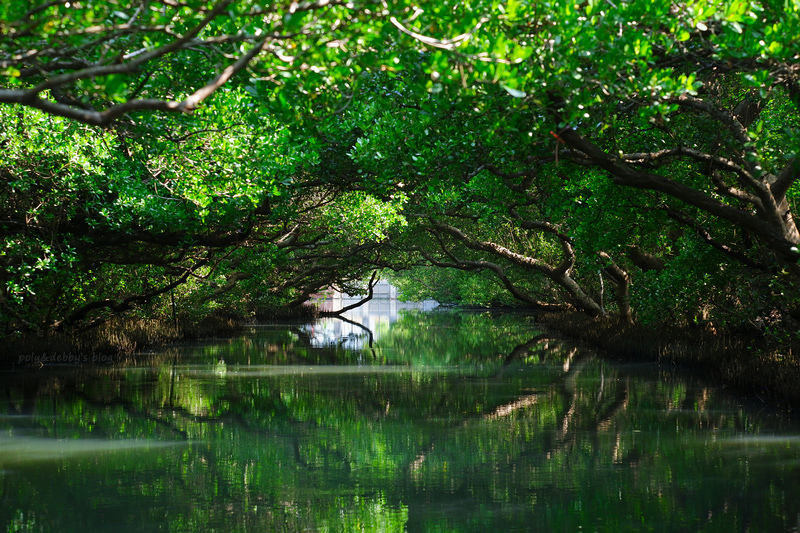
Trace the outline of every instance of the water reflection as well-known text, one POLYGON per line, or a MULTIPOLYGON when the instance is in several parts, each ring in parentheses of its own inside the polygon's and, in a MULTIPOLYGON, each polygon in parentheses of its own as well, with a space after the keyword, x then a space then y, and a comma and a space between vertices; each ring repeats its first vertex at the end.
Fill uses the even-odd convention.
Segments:
MULTIPOLYGON (((367 346, 371 347, 374 342, 397 321, 401 313, 408 311, 432 311, 440 305, 432 300, 421 302, 403 302, 395 298, 377 298, 368 301, 359 306, 344 313, 339 318, 324 318, 306 326, 305 330, 311 340, 311 344, 316 347, 338 346, 350 350, 360 350, 367 346)), ((335 311, 348 307, 362 299, 355 297, 344 296, 338 292, 338 297, 316 300, 315 304, 321 311, 335 311)))
POLYGON ((717 530, 792 530, 800 518, 800 499, 796 493, 800 440, 796 420, 771 412, 752 410, 723 393, 644 366, 611 364, 574 345, 538 331, 533 317, 479 313, 409 312, 375 328, 373 346, 312 341, 321 324, 257 325, 238 338, 173 348, 152 364, 138 368, 56 369, 2 376, 6 416, 0 417, 0 523, 8 529, 59 530, 388 531, 717 530))
POLYGON ((118 452, 141 451, 149 451, 172 446, 185 446, 187 441, 155 441, 148 439, 126 439, 114 440, 81 438, 77 439, 69 438, 48 438, 33 436, 27 436, 22 432, 14 432, 13 434, 0 437, 0 468, 12 466, 19 463, 30 462, 50 461, 85 456, 95 457, 101 454, 109 454, 118 452))

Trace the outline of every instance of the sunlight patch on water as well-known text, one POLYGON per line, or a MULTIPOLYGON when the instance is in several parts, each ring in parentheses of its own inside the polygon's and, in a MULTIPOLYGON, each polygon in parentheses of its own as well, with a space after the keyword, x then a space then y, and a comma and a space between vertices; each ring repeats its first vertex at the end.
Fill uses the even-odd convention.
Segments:
POLYGON ((473 367, 426 367, 396 366, 358 365, 257 365, 237 366, 233 365, 222 368, 205 365, 180 365, 176 370, 180 373, 200 377, 224 376, 229 377, 262 377, 292 375, 302 376, 306 375, 391 374, 426 373, 450 374, 474 371, 473 367))
POLYGON ((96 439, 58 439, 24 436, 15 437, 3 436, 0 440, 0 466, 15 464, 62 459, 66 458, 99 454, 130 451, 146 451, 188 445, 188 441, 158 441, 139 439, 106 440, 96 439))
POLYGON ((722 444, 739 445, 770 445, 779 446, 787 445, 800 446, 800 436, 796 435, 776 435, 744 435, 719 439, 718 442, 722 444))

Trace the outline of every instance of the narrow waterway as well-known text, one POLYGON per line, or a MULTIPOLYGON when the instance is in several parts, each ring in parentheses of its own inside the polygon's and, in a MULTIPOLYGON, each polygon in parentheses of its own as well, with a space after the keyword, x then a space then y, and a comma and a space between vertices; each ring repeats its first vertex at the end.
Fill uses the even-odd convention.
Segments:
POLYGON ((540 330, 532 316, 478 312, 401 310, 372 305, 340 320, 252 326, 237 337, 169 348, 140 366, 87 368, 52 366, 0 376, 0 526, 9 531, 471 531, 793 531, 800 521, 800 426, 795 418, 754 405, 648 365, 619 365, 540 330))

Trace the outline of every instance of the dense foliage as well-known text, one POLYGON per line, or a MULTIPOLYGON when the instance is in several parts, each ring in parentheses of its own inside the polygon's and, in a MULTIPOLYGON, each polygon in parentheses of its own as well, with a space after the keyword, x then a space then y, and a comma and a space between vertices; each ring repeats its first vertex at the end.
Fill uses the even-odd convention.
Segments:
POLYGON ((128 3, 89 1, 0 6, 0 143, 0 266, 0 324, 4 335, 87 327, 120 313, 199 317, 215 311, 251 315, 299 305, 331 285, 355 291, 381 269, 412 297, 432 297, 451 303, 523 305, 541 309, 576 309, 595 317, 615 313, 624 320, 710 322, 777 332, 791 329, 800 313, 797 291, 800 236, 793 217, 800 137, 800 49, 798 1, 582 2, 370 2, 140 1, 128 3))

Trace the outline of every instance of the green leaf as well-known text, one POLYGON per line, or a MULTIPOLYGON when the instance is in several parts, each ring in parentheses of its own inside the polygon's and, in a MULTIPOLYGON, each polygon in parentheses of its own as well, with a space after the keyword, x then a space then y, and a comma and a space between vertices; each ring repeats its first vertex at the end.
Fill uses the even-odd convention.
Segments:
POLYGON ((516 89, 510 87, 503 83, 500 83, 500 85, 507 93, 516 98, 523 98, 527 96, 526 92, 516 89))

